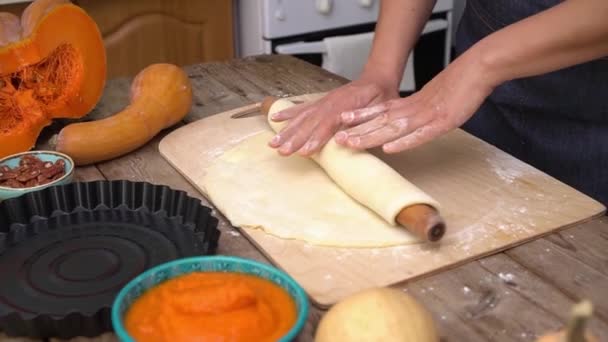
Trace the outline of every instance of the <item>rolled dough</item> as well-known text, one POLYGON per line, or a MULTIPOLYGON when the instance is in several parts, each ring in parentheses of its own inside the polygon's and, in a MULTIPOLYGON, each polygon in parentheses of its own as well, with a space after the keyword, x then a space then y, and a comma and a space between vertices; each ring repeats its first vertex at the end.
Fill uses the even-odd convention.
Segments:
POLYGON ((246 229, 261 229, 270 234, 285 239, 296 239, 317 245, 343 247, 381 247, 418 242, 417 239, 403 228, 392 225, 345 193, 323 170, 316 162, 310 159, 298 156, 283 157, 267 145, 274 134, 269 130, 250 137, 240 143, 220 156, 208 167, 202 181, 203 190, 207 196, 234 226, 246 229))
MULTIPOLYGON (((382 247, 419 242, 417 238, 395 223, 395 217, 403 207, 418 203, 423 203, 439 207, 437 202, 420 190, 383 162, 367 152, 346 149, 330 141, 318 155, 308 158, 295 155, 284 157, 268 146, 269 141, 282 125, 268 120, 272 129, 249 137, 216 159, 207 169, 202 181, 203 190, 209 198, 228 219, 232 225, 246 229, 261 229, 268 233, 284 239, 297 239, 318 245, 344 247, 382 247)), ((294 104, 281 98, 271 107, 269 115, 294 104)))
MULTIPOLYGON (((392 168, 376 157, 366 151, 357 151, 338 145, 332 138, 320 152, 312 157, 337 184, 348 194, 360 203, 374 211, 388 222, 392 224, 397 224, 396 219, 401 210, 407 206, 418 204, 427 204, 440 210, 439 203, 407 180, 392 168)), ((279 132, 287 122, 276 123, 270 119, 271 115, 294 105, 294 103, 285 99, 279 99, 271 106, 267 120, 275 132, 279 132)))

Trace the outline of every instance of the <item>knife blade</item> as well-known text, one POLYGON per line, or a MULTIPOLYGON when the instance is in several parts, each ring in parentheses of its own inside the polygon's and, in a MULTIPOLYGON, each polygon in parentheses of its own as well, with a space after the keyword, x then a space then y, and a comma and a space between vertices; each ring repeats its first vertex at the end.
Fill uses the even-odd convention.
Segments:
MULTIPOLYGON (((260 109, 261 109, 262 102, 259 102, 252 105, 245 106, 240 109, 242 110, 238 110, 233 114, 230 117, 235 119, 249 117, 257 116, 262 114, 260 109)), ((304 103, 306 101, 298 100, 292 100, 293 103, 298 104, 304 103)))

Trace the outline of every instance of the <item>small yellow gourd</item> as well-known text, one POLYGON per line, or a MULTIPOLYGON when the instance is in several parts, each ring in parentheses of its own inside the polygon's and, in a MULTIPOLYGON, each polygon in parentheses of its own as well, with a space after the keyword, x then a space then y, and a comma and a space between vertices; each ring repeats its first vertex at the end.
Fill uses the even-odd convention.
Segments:
POLYGON ((406 341, 425 342, 438 342, 439 338, 430 312, 412 297, 401 291, 390 288, 372 288, 355 294, 334 305, 321 320, 316 331, 315 342, 373 342, 377 341, 388 342, 406 341))
POLYGON ((549 333, 542 336, 536 342, 600 342, 596 337, 585 331, 587 322, 592 315, 593 309, 592 304, 589 300, 584 300, 573 307, 570 320, 565 328, 556 332, 549 333))

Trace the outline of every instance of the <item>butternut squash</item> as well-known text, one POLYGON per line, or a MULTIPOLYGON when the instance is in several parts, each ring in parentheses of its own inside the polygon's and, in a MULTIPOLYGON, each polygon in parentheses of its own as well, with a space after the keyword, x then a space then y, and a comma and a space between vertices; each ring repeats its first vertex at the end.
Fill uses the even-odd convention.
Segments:
POLYGON ((35 0, 25 9, 20 18, 10 13, 0 13, 0 157, 29 150, 34 146, 41 131, 56 118, 79 118, 89 113, 100 99, 106 80, 106 53, 101 34, 94 20, 82 9, 66 0, 35 0))
POLYGON ((70 156, 78 166, 109 160, 131 152, 148 142, 162 130, 178 123, 190 110, 192 103, 192 89, 190 81, 185 72, 176 65, 160 63, 151 65, 140 71, 133 80, 130 91, 130 103, 124 110, 109 117, 96 121, 73 123, 63 128, 58 135, 56 150, 70 156))

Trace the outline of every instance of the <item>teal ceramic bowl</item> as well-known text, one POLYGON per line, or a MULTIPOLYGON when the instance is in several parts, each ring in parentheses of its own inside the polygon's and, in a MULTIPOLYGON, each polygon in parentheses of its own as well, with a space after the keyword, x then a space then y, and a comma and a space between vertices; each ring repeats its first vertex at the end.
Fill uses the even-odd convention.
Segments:
POLYGON ((7 166, 11 168, 17 167, 22 157, 26 155, 32 155, 37 157, 44 162, 55 162, 60 159, 64 160, 65 164, 65 174, 60 178, 48 183, 41 185, 32 187, 20 188, 16 188, 0 186, 0 202, 7 199, 17 197, 30 192, 41 190, 48 187, 57 185, 66 184, 72 182, 74 173, 74 162, 69 156, 55 151, 29 151, 8 156, 0 159, 0 166, 7 166))
POLYGON ((278 341, 285 342, 294 340, 303 328, 308 316, 309 306, 308 298, 305 292, 297 282, 285 273, 273 267, 252 260, 229 256, 204 256, 180 259, 159 265, 146 271, 130 281, 118 294, 113 303, 111 314, 112 325, 116 335, 121 342, 136 342, 128 333, 123 324, 123 318, 132 303, 146 291, 169 279, 193 272, 235 272, 253 275, 269 280, 285 289, 295 301, 297 310, 297 318, 293 327, 278 341))

